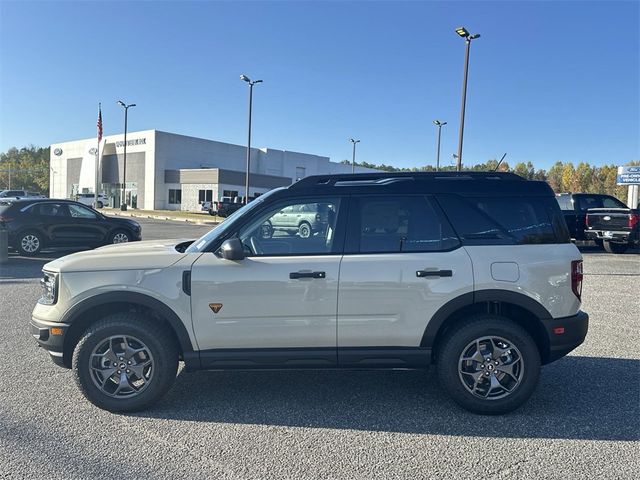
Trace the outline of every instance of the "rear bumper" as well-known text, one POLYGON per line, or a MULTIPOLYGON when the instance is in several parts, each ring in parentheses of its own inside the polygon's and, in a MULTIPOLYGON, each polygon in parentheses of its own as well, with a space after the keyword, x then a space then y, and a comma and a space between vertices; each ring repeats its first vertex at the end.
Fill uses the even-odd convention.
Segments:
POLYGON ((591 240, 597 240, 610 241, 618 243, 638 243, 639 237, 638 232, 626 231, 616 231, 594 230, 585 231, 585 235, 586 239, 591 240))
POLYGON ((58 365, 64 367, 68 367, 64 364, 63 355, 64 340, 70 325, 58 322, 51 322, 39 320, 32 317, 29 327, 29 332, 35 339, 39 346, 46 350, 50 355, 53 362, 58 365))
POLYGON ((579 311, 576 315, 543 321, 549 340, 549 353, 548 357, 544 363, 550 363, 566 355, 583 343, 588 331, 589 316, 586 312, 579 311))

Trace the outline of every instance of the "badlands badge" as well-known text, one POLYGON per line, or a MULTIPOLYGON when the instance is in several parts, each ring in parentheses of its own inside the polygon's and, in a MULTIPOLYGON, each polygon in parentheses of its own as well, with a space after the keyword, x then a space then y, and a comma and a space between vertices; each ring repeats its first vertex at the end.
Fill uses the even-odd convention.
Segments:
POLYGON ((217 314, 221 309, 223 305, 222 303, 210 303, 209 306, 214 313, 217 314))

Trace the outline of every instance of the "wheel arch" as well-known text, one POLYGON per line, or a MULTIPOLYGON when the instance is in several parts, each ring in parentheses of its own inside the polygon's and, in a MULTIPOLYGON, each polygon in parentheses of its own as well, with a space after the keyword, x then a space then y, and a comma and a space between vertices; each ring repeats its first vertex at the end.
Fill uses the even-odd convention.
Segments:
POLYGON ((501 290, 482 290, 461 295, 445 304, 436 312, 427 325, 421 341, 421 346, 432 348, 432 361, 436 363, 438 346, 448 331, 458 323, 473 314, 486 313, 498 315, 508 318, 526 330, 534 340, 538 348, 542 363, 548 363, 550 355, 550 342, 543 321, 552 319, 550 312, 542 305, 533 299, 520 293, 501 290))
POLYGON ((169 328, 172 333, 180 353, 181 358, 189 357, 194 355, 194 348, 185 325, 174 311, 161 301, 142 293, 132 292, 107 292, 84 300, 73 306, 60 321, 70 325, 64 339, 63 352, 63 363, 70 368, 74 349, 86 329, 91 325, 106 315, 126 311, 137 311, 160 322, 169 328))

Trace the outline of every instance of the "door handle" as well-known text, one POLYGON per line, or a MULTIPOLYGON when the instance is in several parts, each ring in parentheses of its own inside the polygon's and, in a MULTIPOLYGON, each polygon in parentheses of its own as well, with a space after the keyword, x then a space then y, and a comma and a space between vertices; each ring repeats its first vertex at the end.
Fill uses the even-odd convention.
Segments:
POLYGON ((318 271, 316 272, 292 272, 289 274, 289 278, 292 279, 297 279, 308 278, 321 279, 326 278, 326 273, 322 271, 318 271))
POLYGON ((416 276, 420 278, 433 277, 452 277, 453 274, 452 270, 416 270, 416 276))

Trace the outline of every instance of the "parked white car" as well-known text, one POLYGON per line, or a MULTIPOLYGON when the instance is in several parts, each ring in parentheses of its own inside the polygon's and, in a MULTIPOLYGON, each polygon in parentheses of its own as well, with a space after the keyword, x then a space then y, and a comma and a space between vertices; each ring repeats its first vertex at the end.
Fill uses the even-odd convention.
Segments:
MULTIPOLYGON (((76 201, 83 204, 90 206, 94 206, 95 196, 93 193, 82 193, 77 195, 76 201)), ((109 204, 109 197, 103 194, 99 194, 98 197, 97 208, 103 208, 104 206, 109 204)))
POLYGON ((5 190, 0 192, 0 202, 9 202, 14 200, 23 199, 46 198, 46 197, 38 192, 27 191, 23 190, 5 190))

